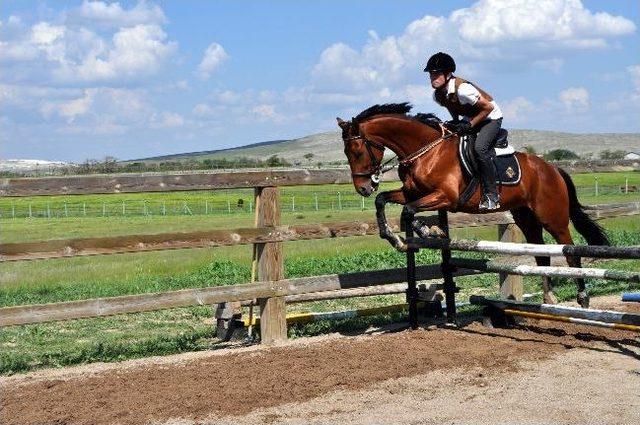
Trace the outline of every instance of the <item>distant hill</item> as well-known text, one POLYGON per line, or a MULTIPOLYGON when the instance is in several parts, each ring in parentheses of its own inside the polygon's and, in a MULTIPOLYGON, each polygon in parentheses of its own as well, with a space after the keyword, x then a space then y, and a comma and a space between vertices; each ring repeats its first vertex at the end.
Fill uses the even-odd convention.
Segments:
MULTIPOLYGON (((197 159, 195 160, 249 157, 253 159, 265 159, 272 155, 277 155, 289 162, 301 164, 323 162, 344 161, 343 145, 339 131, 331 131, 307 136, 296 139, 261 142, 235 148, 161 156, 126 161, 153 162, 173 160, 197 159), (303 157, 309 153, 314 154, 310 161, 303 157)), ((580 155, 591 154, 597 154, 604 150, 614 150, 637 151, 640 144, 640 133, 595 133, 585 134, 532 130, 509 130, 510 134, 509 139, 516 149, 521 149, 525 146, 532 146, 539 154, 554 149, 569 149, 580 155)))
POLYGON ((14 172, 18 173, 22 172, 26 172, 34 170, 40 170, 42 171, 51 170, 69 165, 68 163, 57 161, 51 161, 32 159, 0 159, 0 172, 14 172))
POLYGON ((277 144, 289 141, 287 140, 276 140, 272 141, 268 141, 255 143, 236 148, 232 148, 204 151, 176 154, 165 155, 147 158, 133 159, 122 162, 162 161, 182 160, 188 158, 203 159, 217 157, 215 158, 225 157, 225 155, 217 156, 219 154, 239 149, 245 149, 268 146, 268 145, 277 144))

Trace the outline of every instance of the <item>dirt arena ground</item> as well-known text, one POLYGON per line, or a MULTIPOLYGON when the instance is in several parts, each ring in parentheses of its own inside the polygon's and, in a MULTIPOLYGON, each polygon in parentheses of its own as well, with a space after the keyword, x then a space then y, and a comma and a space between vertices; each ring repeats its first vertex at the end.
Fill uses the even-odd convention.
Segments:
MULTIPOLYGON (((332 335, 293 341, 278 347, 249 347, 130 361, 117 364, 97 364, 0 378, 0 424, 257 424, 336 424, 406 423, 427 424, 574 424, 640 424, 640 340, 636 333, 532 320, 518 329, 488 329, 475 322, 458 329, 432 328, 413 331, 399 329, 370 332, 356 336, 332 335)), ((640 306, 619 303, 617 296, 594 300, 593 307, 640 312, 640 306)))

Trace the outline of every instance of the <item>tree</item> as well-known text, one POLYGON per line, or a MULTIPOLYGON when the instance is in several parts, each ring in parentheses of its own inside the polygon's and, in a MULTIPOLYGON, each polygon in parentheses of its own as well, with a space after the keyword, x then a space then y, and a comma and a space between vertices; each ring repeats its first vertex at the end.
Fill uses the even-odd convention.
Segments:
POLYGON ((600 151, 600 155, 599 155, 601 159, 610 160, 624 159, 626 152, 622 150, 607 150, 600 151))
POLYGON ((309 163, 310 163, 313 158, 314 158, 314 154, 312 153, 308 153, 303 156, 309 163))
POLYGON ((526 153, 530 154, 535 155, 537 154, 536 150, 533 146, 529 145, 525 145, 524 147, 523 145, 523 149, 526 153))
POLYGON ((575 159, 579 159, 579 156, 574 152, 570 150, 564 149, 556 149, 547 152, 543 155, 545 160, 553 161, 570 160, 575 159))

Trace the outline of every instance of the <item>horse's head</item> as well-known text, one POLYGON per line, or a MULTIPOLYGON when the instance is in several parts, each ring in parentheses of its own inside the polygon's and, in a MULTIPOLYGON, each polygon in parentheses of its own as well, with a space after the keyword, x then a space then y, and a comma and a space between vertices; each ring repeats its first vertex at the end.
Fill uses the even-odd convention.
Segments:
POLYGON ((344 144, 344 152, 348 159, 355 188, 360 195, 367 197, 377 190, 380 181, 381 167, 385 147, 377 143, 367 139, 361 132, 359 124, 337 118, 338 125, 342 130, 342 137, 344 144))

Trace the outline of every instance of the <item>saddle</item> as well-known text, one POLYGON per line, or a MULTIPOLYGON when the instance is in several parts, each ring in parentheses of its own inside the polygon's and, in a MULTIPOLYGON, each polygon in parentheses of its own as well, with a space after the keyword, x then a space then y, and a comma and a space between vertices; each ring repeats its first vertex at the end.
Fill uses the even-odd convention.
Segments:
MULTIPOLYGON (((514 186, 520 183, 521 177, 521 168, 517 158, 514 154, 515 150, 508 142, 508 131, 505 129, 500 129, 495 140, 494 155, 492 155, 492 161, 496 169, 497 185, 514 186)), ((459 138, 458 154, 464 174, 470 179, 469 183, 460 196, 458 202, 458 208, 467 203, 477 188, 479 183, 478 172, 479 172, 474 150, 474 146, 475 136, 466 135, 459 138)))
MULTIPOLYGON (((520 164, 514 154, 515 150, 508 142, 508 131, 501 128, 495 140, 494 154, 492 159, 497 171, 497 184, 512 186, 516 185, 520 182, 521 174, 520 164)), ((466 135, 460 137, 459 148, 459 155, 462 167, 468 177, 472 177, 478 175, 478 168, 474 150, 474 140, 473 136, 466 135)))

